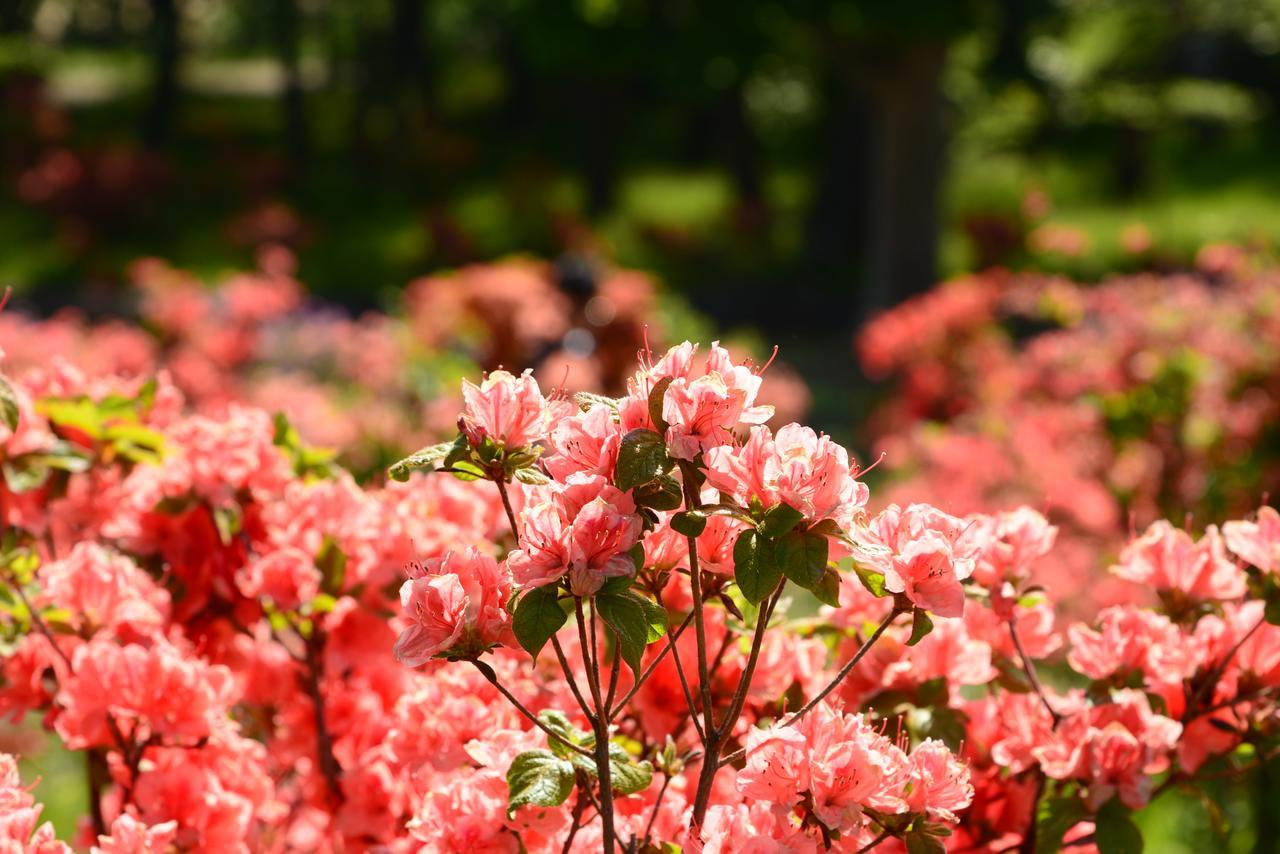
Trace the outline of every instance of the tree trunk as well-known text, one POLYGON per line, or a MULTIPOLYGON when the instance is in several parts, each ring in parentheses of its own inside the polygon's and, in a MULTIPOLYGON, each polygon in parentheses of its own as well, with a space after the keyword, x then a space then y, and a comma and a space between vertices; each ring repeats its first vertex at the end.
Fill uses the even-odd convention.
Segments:
POLYGON ((151 28, 151 44, 153 60, 152 88, 144 119, 143 139, 149 146, 157 147, 168 141, 172 132, 173 117, 178 94, 177 85, 177 74, 180 51, 180 36, 178 0, 151 0, 152 17, 151 28))
POLYGON ((873 88, 875 106, 869 158, 869 209, 871 214, 866 247, 867 269, 862 304, 864 317, 926 290, 935 283, 940 222, 940 198, 946 155, 945 99, 940 83, 947 53, 945 41, 915 43, 904 48, 891 69, 879 68, 873 88))
POLYGON ((307 127, 303 89, 299 60, 299 44, 300 18, 297 0, 273 0, 273 15, 277 46, 284 73, 284 84, 281 104, 286 144, 288 150, 295 165, 303 164, 309 152, 309 138, 307 127))

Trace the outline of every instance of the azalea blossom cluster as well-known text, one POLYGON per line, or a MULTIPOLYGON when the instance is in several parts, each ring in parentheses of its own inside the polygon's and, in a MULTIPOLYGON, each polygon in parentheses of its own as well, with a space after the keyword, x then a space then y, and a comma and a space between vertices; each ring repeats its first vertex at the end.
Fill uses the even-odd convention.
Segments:
POLYGON ((1277 450, 1268 426, 1275 421, 1280 364, 1274 303, 1280 291, 1280 273, 1239 248, 1206 247, 1195 270, 1185 273, 1118 276, 1097 285, 1078 284, 1059 277, 993 271, 951 281, 882 315, 860 331, 856 349, 868 377, 891 380, 889 395, 867 423, 869 444, 888 455, 889 482, 878 491, 884 501, 927 500, 958 514, 1010 509, 1025 503, 1045 511, 1060 529, 1061 572, 1047 581, 1064 600, 1112 604, 1144 594, 1140 588, 1099 572, 1133 530, 1165 517, 1180 523, 1186 514, 1208 523, 1247 513, 1262 495, 1277 493, 1277 450))
MULTIPOLYGON (((432 275, 407 284, 399 305, 388 313, 370 310, 357 317, 310 296, 295 276, 296 261, 288 249, 267 243, 258 254, 258 270, 229 275, 212 286, 158 259, 137 260, 128 271, 131 284, 116 300, 124 319, 91 320, 72 308, 38 320, 11 308, 0 315, 0 343, 13 373, 39 373, 56 386, 59 371, 68 369, 107 386, 120 377, 142 382, 163 372, 193 411, 220 417, 233 403, 283 412, 305 442, 340 453, 343 465, 362 478, 406 452, 451 432, 461 401, 457 394, 461 377, 506 365, 531 366, 545 386, 572 375, 578 388, 602 393, 623 389, 637 347, 664 339, 661 304, 670 301, 644 273, 597 264, 511 259, 432 275)), ((808 409, 809 391, 793 370, 780 366, 769 374, 770 391, 794 418, 808 409)))
POLYGON ((234 401, 218 413, 193 406, 173 380, 11 364, 0 397, 0 522, 0 712, 83 754, 89 800, 81 823, 59 841, 7 758, 0 759, 0 837, 11 850, 293 851, 901 850, 1052 848, 1067 840, 1108 849, 1137 833, 1129 813, 1166 791, 1214 775, 1247 775, 1277 749, 1280 648, 1280 517, 1269 507, 1196 535, 1158 522, 1120 553, 1111 572, 1152 594, 1063 625, 1044 581, 1056 572, 1058 529, 1033 508, 961 516, 909 501, 872 513, 863 471, 841 445, 800 423, 780 423, 763 395, 770 367, 736 361, 724 347, 686 344, 642 356, 619 398, 544 388, 534 374, 497 370, 463 383, 454 439, 425 447, 390 467, 387 480, 365 485, 307 443, 286 417, 234 401))

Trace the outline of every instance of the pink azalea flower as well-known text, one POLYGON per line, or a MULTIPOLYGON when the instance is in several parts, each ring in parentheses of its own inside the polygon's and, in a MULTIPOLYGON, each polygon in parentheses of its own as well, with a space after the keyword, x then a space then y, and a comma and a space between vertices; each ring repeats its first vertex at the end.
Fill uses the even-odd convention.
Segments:
POLYGON ((402 609, 410 622, 395 644, 394 652, 397 659, 411 667, 420 666, 434 656, 448 652, 461 655, 475 654, 507 640, 511 617, 505 608, 511 592, 510 573, 490 556, 470 547, 461 552, 449 552, 414 569, 412 577, 402 585, 400 593, 402 609))
POLYGON ((115 745, 106 717, 111 714, 118 726, 144 742, 150 736, 178 743, 193 743, 228 725, 226 714, 234 695, 234 678, 228 668, 185 655, 178 648, 164 641, 147 648, 136 643, 123 646, 96 638, 78 648, 73 658, 74 674, 63 685, 57 698, 65 711, 56 718, 56 730, 72 749, 115 745))
POLYGON ((893 504, 880 513, 861 534, 867 552, 861 559, 868 566, 883 572, 887 590, 904 594, 914 605, 944 617, 961 617, 964 610, 964 592, 961 582, 972 574, 974 566, 971 547, 960 542, 965 526, 963 521, 927 505, 913 504, 903 510, 893 504))
POLYGON ((833 518, 842 528, 849 528, 869 499, 866 486, 854 478, 847 451, 828 437, 799 424, 787 424, 774 435, 764 426, 753 428, 747 442, 741 447, 729 445, 713 448, 706 455, 708 484, 744 505, 755 499, 765 508, 786 502, 812 522, 833 518))
POLYGON ((241 593, 248 598, 268 597, 281 610, 291 610, 315 598, 320 590, 320 573, 316 566, 314 557, 294 547, 285 547, 254 558, 248 565, 237 572, 236 583, 241 593))
POLYGON ((518 377, 499 369, 490 373, 478 386, 464 379, 462 389, 465 404, 459 424, 473 446, 479 446, 487 437, 509 449, 525 447, 543 439, 549 425, 549 412, 547 403, 530 371, 526 371, 518 377))
POLYGON ((591 595, 602 586, 606 578, 632 574, 636 567, 627 552, 638 542, 642 531, 642 523, 632 499, 599 475, 573 474, 562 484, 556 485, 546 499, 525 509, 522 514, 522 547, 509 554, 508 561, 515 583, 524 589, 554 583, 568 573, 572 590, 578 595, 591 595))
POLYGON ((1210 526, 1198 543, 1187 533, 1162 519, 1150 526, 1142 536, 1128 545, 1121 554, 1119 562, 1111 571, 1120 578, 1150 587, 1158 591, 1174 591, 1196 600, 1222 600, 1238 598, 1245 593, 1245 578, 1240 569, 1229 557, 1216 527, 1210 526))
POLYGON ((1241 558, 1264 572, 1271 573, 1280 571, 1280 513, 1266 505, 1258 510, 1255 521, 1244 520, 1230 521, 1224 524, 1222 530, 1228 548, 1241 558))

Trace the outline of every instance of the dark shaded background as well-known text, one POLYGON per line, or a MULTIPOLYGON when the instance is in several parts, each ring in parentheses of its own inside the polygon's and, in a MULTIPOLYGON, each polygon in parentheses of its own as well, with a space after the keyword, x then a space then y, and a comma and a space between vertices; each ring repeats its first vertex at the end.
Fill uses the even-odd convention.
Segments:
POLYGON ((403 283, 426 272, 521 251, 547 256, 583 249, 656 273, 722 326, 752 323, 782 342, 814 334, 842 341, 866 314, 928 287, 939 275, 996 264, 1047 266, 1087 277, 1142 265, 1182 265, 1208 239, 1267 241, 1279 226, 1276 102, 1280 92, 1280 3, 1270 0, 857 0, 774 2, 706 0, 4 0, 0 4, 0 279, 43 309, 74 302, 96 310, 113 307, 114 288, 133 258, 153 254, 207 274, 251 263, 257 245, 276 240, 297 249, 301 278, 316 293, 358 308, 386 302, 403 283))

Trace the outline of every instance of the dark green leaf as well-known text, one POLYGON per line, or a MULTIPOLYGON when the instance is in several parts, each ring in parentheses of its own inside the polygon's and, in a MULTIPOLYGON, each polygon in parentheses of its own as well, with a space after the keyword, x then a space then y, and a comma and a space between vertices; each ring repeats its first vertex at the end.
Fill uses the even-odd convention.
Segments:
POLYGON ((1118 798, 1112 798, 1098 813, 1095 819, 1095 843, 1101 854, 1141 854, 1144 846, 1141 832, 1132 819, 1130 810, 1121 803, 1118 798))
POLYGON ((1036 841, 1036 854, 1049 854, 1060 850, 1064 834, 1088 815, 1081 799, 1073 797, 1062 797, 1044 800, 1040 803, 1037 818, 1036 841))
POLYGON ((633 592, 628 594, 637 600, 645 614, 646 626, 646 643, 653 643, 666 635, 667 629, 667 611, 661 604, 633 592))
POLYGON ((618 488, 625 491, 643 485, 648 484, 670 471, 672 464, 662 436, 652 430, 637 429, 629 432, 622 438, 616 467, 615 482, 618 488))
POLYGON ((778 539, 794 529, 804 517, 798 510, 785 503, 779 503, 765 512, 759 524, 758 528, 763 535, 771 539, 778 539))
POLYGON ((658 381, 650 392, 647 403, 649 416, 656 430, 665 435, 668 426, 663 416, 665 393, 673 381, 674 377, 667 377, 658 381))
POLYGON ((946 849, 944 843, 937 837, 926 832, 922 829, 914 829, 909 831, 902 837, 908 854, 945 854, 946 849))
POLYGON ((699 537, 706 528, 707 516, 699 510, 691 510, 677 513, 671 518, 670 525, 676 532, 688 537, 699 537))
POLYGON ((819 582, 810 588, 815 597, 824 604, 839 608, 840 576, 838 572, 833 566, 827 566, 819 582))
POLYGON ((596 610, 607 625, 613 630, 618 642, 618 648, 624 660, 634 673, 639 674, 641 669, 640 662, 649 637, 649 619, 640 597, 629 594, 621 595, 597 595, 594 600, 596 610))
POLYGON ((321 574, 321 591, 334 597, 340 595, 344 586, 347 557, 333 538, 326 536, 321 547, 316 556, 315 561, 317 568, 321 574))
POLYGON ((12 432, 16 432, 20 415, 20 409, 16 393, 8 378, 0 374, 0 421, 12 432))
POLYGON ((928 614, 924 609, 916 608, 913 613, 913 619, 911 635, 907 643, 908 646, 913 646, 929 634, 933 627, 932 621, 928 614))
POLYGON ((828 549, 828 542, 824 537, 804 531, 792 531, 776 541, 776 553, 778 562, 786 576, 804 589, 811 589, 820 582, 827 567, 828 549))
POLYGON ((567 616, 561 607, 554 586, 545 586, 529 590, 517 603, 512 620, 512 628, 516 638, 523 648, 536 658, 542 648, 567 620, 567 616))
POLYGON ((865 568, 859 564, 855 563, 853 568, 862 585, 875 597, 880 598, 886 597, 890 593, 885 586, 885 578, 883 573, 865 568))
POLYGON ((644 569, 646 558, 643 543, 638 541, 628 552, 629 557, 631 558, 637 572, 644 569))
POLYGON ((749 529, 740 533, 733 549, 735 569, 735 579, 744 597, 753 604, 758 604, 774 591, 781 578, 781 569, 778 564, 772 543, 755 530, 749 529))
POLYGON ((664 511, 675 510, 682 504, 681 488, 679 482, 669 475, 664 474, 652 481, 635 488, 632 495, 638 505, 664 511))
POLYGON ((575 781, 575 772, 572 764, 547 750, 534 750, 522 753, 515 757, 507 774, 509 793, 508 813, 513 813, 518 808, 525 805, 552 807, 562 804, 573 790, 575 781))

